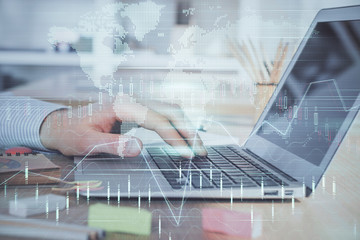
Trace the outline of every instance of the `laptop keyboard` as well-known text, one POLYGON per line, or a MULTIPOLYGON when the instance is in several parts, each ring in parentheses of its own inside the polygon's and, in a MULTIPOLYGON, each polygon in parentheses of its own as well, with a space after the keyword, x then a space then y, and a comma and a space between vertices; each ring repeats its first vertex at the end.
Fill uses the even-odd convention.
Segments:
POLYGON ((269 186, 275 186, 288 185, 275 175, 267 170, 255 161, 246 155, 243 151, 236 147, 230 146, 217 146, 213 147, 207 147, 208 157, 195 157, 191 160, 186 159, 178 155, 176 151, 170 147, 148 147, 147 151, 173 189, 180 189, 187 184, 198 189, 202 188, 206 189, 213 188, 235 188, 246 187, 269 186))

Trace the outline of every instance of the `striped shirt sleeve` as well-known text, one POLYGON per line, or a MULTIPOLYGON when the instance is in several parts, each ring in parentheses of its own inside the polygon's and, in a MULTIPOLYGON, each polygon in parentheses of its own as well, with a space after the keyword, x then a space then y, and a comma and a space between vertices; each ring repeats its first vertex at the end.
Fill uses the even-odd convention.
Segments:
POLYGON ((47 115, 54 111, 64 108, 64 106, 38 100, 27 97, 14 96, 10 94, 0 94, 0 148, 6 148, 18 146, 22 146, 45 151, 49 150, 42 145, 40 138, 40 128, 42 123, 47 115))

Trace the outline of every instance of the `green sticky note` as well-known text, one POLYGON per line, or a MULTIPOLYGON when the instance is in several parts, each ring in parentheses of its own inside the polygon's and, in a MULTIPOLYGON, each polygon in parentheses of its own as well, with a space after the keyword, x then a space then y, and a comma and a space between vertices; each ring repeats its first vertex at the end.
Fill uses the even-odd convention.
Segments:
POLYGON ((152 215, 149 211, 142 209, 135 208, 129 207, 116 207, 98 203, 90 206, 88 214, 88 225, 92 227, 97 227, 109 232, 120 232, 141 235, 150 235, 151 231, 151 225, 152 215))

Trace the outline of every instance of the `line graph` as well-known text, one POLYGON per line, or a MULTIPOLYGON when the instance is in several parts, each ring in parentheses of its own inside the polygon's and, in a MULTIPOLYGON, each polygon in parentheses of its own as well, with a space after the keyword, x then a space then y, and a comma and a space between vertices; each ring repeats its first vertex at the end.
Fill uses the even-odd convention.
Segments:
MULTIPOLYGON (((344 101, 343 97, 340 92, 340 90, 337 84, 335 79, 329 79, 327 80, 322 80, 314 82, 311 82, 308 86, 301 100, 300 99, 300 103, 295 112, 294 115, 297 115, 299 110, 301 107, 307 94, 310 89, 312 85, 322 83, 328 82, 332 82, 334 85, 337 93, 339 97, 341 103, 344 110, 344 112, 348 112, 354 109, 356 109, 360 107, 360 105, 356 105, 348 109, 347 108, 344 101)), ((275 130, 275 131, 284 136, 287 135, 295 118, 292 118, 289 123, 285 131, 282 131, 272 124, 271 122, 267 121, 263 121, 259 127, 254 131, 252 133, 250 136, 251 136, 257 132, 262 126, 266 124, 268 125, 275 130)))

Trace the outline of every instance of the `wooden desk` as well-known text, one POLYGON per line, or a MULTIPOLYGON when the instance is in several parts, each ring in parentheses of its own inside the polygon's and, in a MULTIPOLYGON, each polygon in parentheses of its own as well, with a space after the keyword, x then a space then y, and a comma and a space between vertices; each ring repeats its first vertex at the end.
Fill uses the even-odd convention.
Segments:
MULTIPOLYGON (((202 200, 185 200, 181 215, 179 224, 176 223, 164 199, 152 199, 150 206, 146 198, 141 201, 141 207, 152 211, 152 234, 148 237, 120 234, 111 234, 108 239, 170 239, 174 240, 183 239, 240 239, 219 234, 203 232, 201 222, 201 208, 208 207, 231 209, 243 212, 249 212, 253 209, 254 214, 260 214, 262 223, 262 236, 258 239, 360 239, 360 157, 360 116, 358 116, 340 147, 337 153, 316 190, 309 198, 286 201, 256 201, 252 200, 242 201, 235 201, 231 206, 230 201, 202 200), (158 228, 159 216, 161 216, 161 237, 158 228)), ((221 117, 228 130, 242 142, 247 136, 251 130, 253 122, 251 115, 255 113, 254 109, 251 105, 239 107, 240 105, 234 106, 234 102, 230 105, 218 106, 209 110, 221 117), (249 118, 240 120, 233 115, 237 114, 244 116, 244 112, 249 118), (237 121, 227 121, 232 118, 237 121)), ((69 209, 60 212, 59 221, 86 225, 88 205, 98 202, 117 206, 117 201, 112 200, 108 203, 106 199, 90 198, 89 204, 83 196, 77 201, 75 193, 69 193, 70 205, 69 209)), ((0 213, 5 215, 8 211, 7 203, 14 198, 16 192, 18 198, 30 196, 35 196, 35 187, 28 187, 7 188, 6 192, 0 187, 0 213)), ((57 164, 62 166, 63 177, 73 168, 73 159, 55 154, 50 154, 49 157, 57 164)), ((33 95, 47 100, 46 96, 38 96, 39 88, 28 86, 20 89, 21 95, 31 95, 33 89, 33 95)), ((125 198, 120 201, 122 206, 138 207, 138 200, 125 198)), ((42 219, 47 218, 51 221, 55 221, 55 212, 48 215, 39 215, 32 217, 42 219)), ((39 194, 50 193, 50 187, 40 186, 39 194)), ((180 208, 181 201, 170 200, 173 207, 180 208)), ((211 130, 219 134, 225 132, 215 127, 211 130)), ((41 91, 43 95, 47 91, 41 91)))
MULTIPOLYGON (((242 239, 203 231, 201 223, 201 208, 208 207, 231 209, 243 212, 249 212, 253 209, 254 214, 259 214, 263 225, 261 239, 360 239, 360 210, 359 206, 360 198, 360 157, 360 117, 358 116, 328 169, 325 175, 313 194, 308 198, 291 201, 261 201, 257 200, 235 201, 231 206, 230 201, 202 200, 186 200, 183 207, 179 225, 177 225, 164 199, 152 199, 150 205, 146 199, 141 200, 141 208, 152 210, 152 233, 149 237, 121 234, 109 234, 107 239, 242 239), (161 237, 158 228, 159 216, 161 216, 161 237)), ((90 198, 89 203, 81 196, 78 202, 74 193, 69 193, 70 203, 70 208, 60 212, 59 221, 87 225, 87 212, 89 204, 100 203, 117 206, 117 200, 112 200, 108 203, 106 199, 90 198)), ((24 187, 8 188, 5 193, 3 187, 0 191, 0 214, 7 214, 7 201, 14 199, 15 190, 18 198, 35 195, 35 187, 24 187)), ((63 167, 63 176, 73 167, 73 159, 52 153, 49 157, 57 164, 63 167)), ((138 207, 138 200, 125 198, 120 201, 122 206, 138 207)), ((32 217, 42 219, 47 218, 51 221, 55 221, 55 212, 48 215, 39 215, 32 217)), ((51 188, 40 186, 39 194, 49 193, 51 188)), ((170 200, 173 207, 180 208, 181 201, 170 200)))

